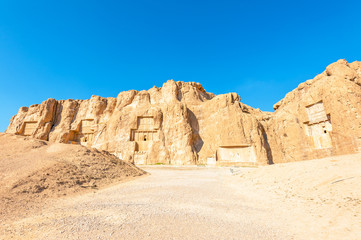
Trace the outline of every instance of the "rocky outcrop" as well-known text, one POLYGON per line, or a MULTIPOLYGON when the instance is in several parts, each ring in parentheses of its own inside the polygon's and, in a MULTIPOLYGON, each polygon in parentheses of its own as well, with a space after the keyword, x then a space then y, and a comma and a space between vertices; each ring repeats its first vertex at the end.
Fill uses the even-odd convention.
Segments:
POLYGON ((275 112, 269 115, 264 119, 259 118, 265 126, 270 146, 272 150, 273 160, 276 163, 311 159, 329 156, 359 152, 361 149, 361 106, 360 102, 361 98, 361 62, 348 63, 344 60, 340 60, 328 66, 324 72, 318 75, 313 79, 300 84, 297 88, 286 95, 284 99, 274 105, 275 112))
POLYGON ((258 164, 267 164, 269 160, 269 149, 266 141, 264 128, 252 113, 253 109, 241 103, 239 95, 232 93, 216 96, 205 91, 199 83, 188 83, 169 80, 160 88, 154 87, 146 91, 136 91, 132 90, 120 93, 116 98, 104 98, 97 96, 93 96, 88 100, 58 100, 50 99, 39 105, 33 105, 28 108, 22 107, 16 116, 12 118, 10 125, 6 132, 29 136, 53 142, 80 144, 90 147, 108 151, 122 159, 139 164, 204 164, 217 158, 221 164, 235 163, 258 164))
POLYGON ((122 159, 139 164, 154 164, 158 163, 169 164, 264 164, 295 161, 356 152, 361 151, 361 107, 360 103, 361 91, 361 62, 348 63, 343 59, 327 67, 326 71, 310 80, 300 84, 297 88, 286 95, 284 99, 274 105, 275 113, 264 112, 252 108, 240 102, 240 97, 235 93, 216 95, 206 92, 199 83, 167 81, 161 88, 154 87, 146 91, 131 91, 122 92, 115 98, 103 98, 95 95, 88 100, 59 100, 49 99, 41 104, 20 108, 18 114, 13 117, 6 132, 29 136, 54 142, 77 144, 108 151, 122 159))

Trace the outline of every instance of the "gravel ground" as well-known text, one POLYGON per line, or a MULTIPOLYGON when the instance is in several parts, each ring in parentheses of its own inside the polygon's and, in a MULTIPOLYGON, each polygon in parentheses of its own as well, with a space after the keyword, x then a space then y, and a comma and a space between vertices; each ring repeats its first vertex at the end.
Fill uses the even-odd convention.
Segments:
POLYGON ((120 184, 92 193, 58 200, 50 207, 44 208, 41 212, 15 222, 1 224, 2 238, 7 239, 296 239, 287 223, 287 213, 281 213, 263 199, 259 199, 242 192, 236 185, 240 177, 232 175, 229 168, 208 168, 202 167, 184 168, 146 167, 145 170, 151 174, 130 182, 120 184))

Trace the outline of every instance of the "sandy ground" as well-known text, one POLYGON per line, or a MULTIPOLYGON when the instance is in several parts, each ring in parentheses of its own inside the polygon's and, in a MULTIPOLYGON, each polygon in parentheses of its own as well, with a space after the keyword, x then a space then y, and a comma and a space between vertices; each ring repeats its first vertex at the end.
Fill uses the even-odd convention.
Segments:
MULTIPOLYGON (((289 225, 289 230, 297 235, 296 239, 361 239, 361 154, 354 154, 307 161, 266 166, 253 170, 241 171, 239 174, 241 180, 236 180, 235 189, 248 193, 251 198, 258 199, 263 198, 265 201, 265 206, 271 207, 278 212, 285 210, 290 219, 283 224, 289 225)), ((281 214, 279 221, 284 220, 281 214)))
POLYGON ((128 180, 146 173, 132 164, 125 163, 109 153, 86 148, 80 145, 75 145, 55 143, 48 142, 26 137, 0 133, 0 220, 20 218, 28 214, 37 208, 60 197, 88 192, 92 190, 108 186, 114 183, 128 180))
POLYGON ((229 168, 217 168, 195 167, 181 168, 157 166, 143 168, 152 174, 132 181, 82 195, 60 199, 43 208, 38 212, 17 220, 2 221, 0 227, 0 236, 4 239, 361 239, 361 195, 361 154, 254 168, 232 168, 233 175, 229 168))

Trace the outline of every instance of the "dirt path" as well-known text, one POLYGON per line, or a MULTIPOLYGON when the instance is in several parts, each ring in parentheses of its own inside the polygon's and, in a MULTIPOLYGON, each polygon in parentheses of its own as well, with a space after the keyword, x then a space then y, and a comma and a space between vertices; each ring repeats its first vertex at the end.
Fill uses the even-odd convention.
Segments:
POLYGON ((94 193, 66 199, 56 202, 55 206, 47 209, 36 215, 10 224, 2 224, 2 228, 6 228, 7 237, 43 239, 292 239, 283 226, 279 224, 273 210, 253 203, 249 199, 233 189, 230 183, 236 177, 231 175, 228 168, 209 169, 203 168, 189 168, 181 170, 177 168, 145 168, 152 174, 137 180, 105 189, 94 193))
MULTIPOLYGON (((337 235, 332 235, 331 226, 326 219, 311 215, 310 211, 318 211, 314 205, 294 200, 280 200, 285 197, 265 191, 267 184, 260 188, 257 182, 252 185, 249 181, 246 186, 242 174, 232 175, 229 168, 182 168, 148 167, 144 169, 151 174, 130 182, 123 183, 97 192, 61 200, 54 202, 53 206, 45 209, 36 215, 11 223, 1 223, 1 231, 5 230, 4 239, 18 238, 25 239, 248 239, 357 239, 357 235, 350 235, 346 238, 342 238, 345 234, 336 228, 337 235), (320 228, 323 224, 327 227, 320 228)), ((241 172, 255 171, 251 169, 241 168, 241 172)))

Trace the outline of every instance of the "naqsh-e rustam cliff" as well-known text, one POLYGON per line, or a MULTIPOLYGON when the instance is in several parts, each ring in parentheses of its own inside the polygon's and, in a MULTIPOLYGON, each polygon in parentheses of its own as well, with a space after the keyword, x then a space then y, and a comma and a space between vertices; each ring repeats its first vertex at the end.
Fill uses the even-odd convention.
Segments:
POLYGON ((18 112, 12 119, 6 133, 18 134, 55 142, 77 144, 108 151, 122 159, 137 164, 215 164, 222 165, 233 164, 260 165, 311 159, 335 155, 361 152, 361 62, 348 63, 344 60, 340 60, 327 67, 325 71, 312 79, 300 84, 297 88, 286 95, 284 99, 274 105, 275 112, 263 112, 258 109, 254 109, 240 102, 240 97, 235 93, 216 95, 206 92, 200 83, 167 81, 161 88, 154 87, 145 92, 132 90, 120 93, 116 98, 93 96, 88 100, 61 100, 49 99, 40 104, 20 108, 18 112))

